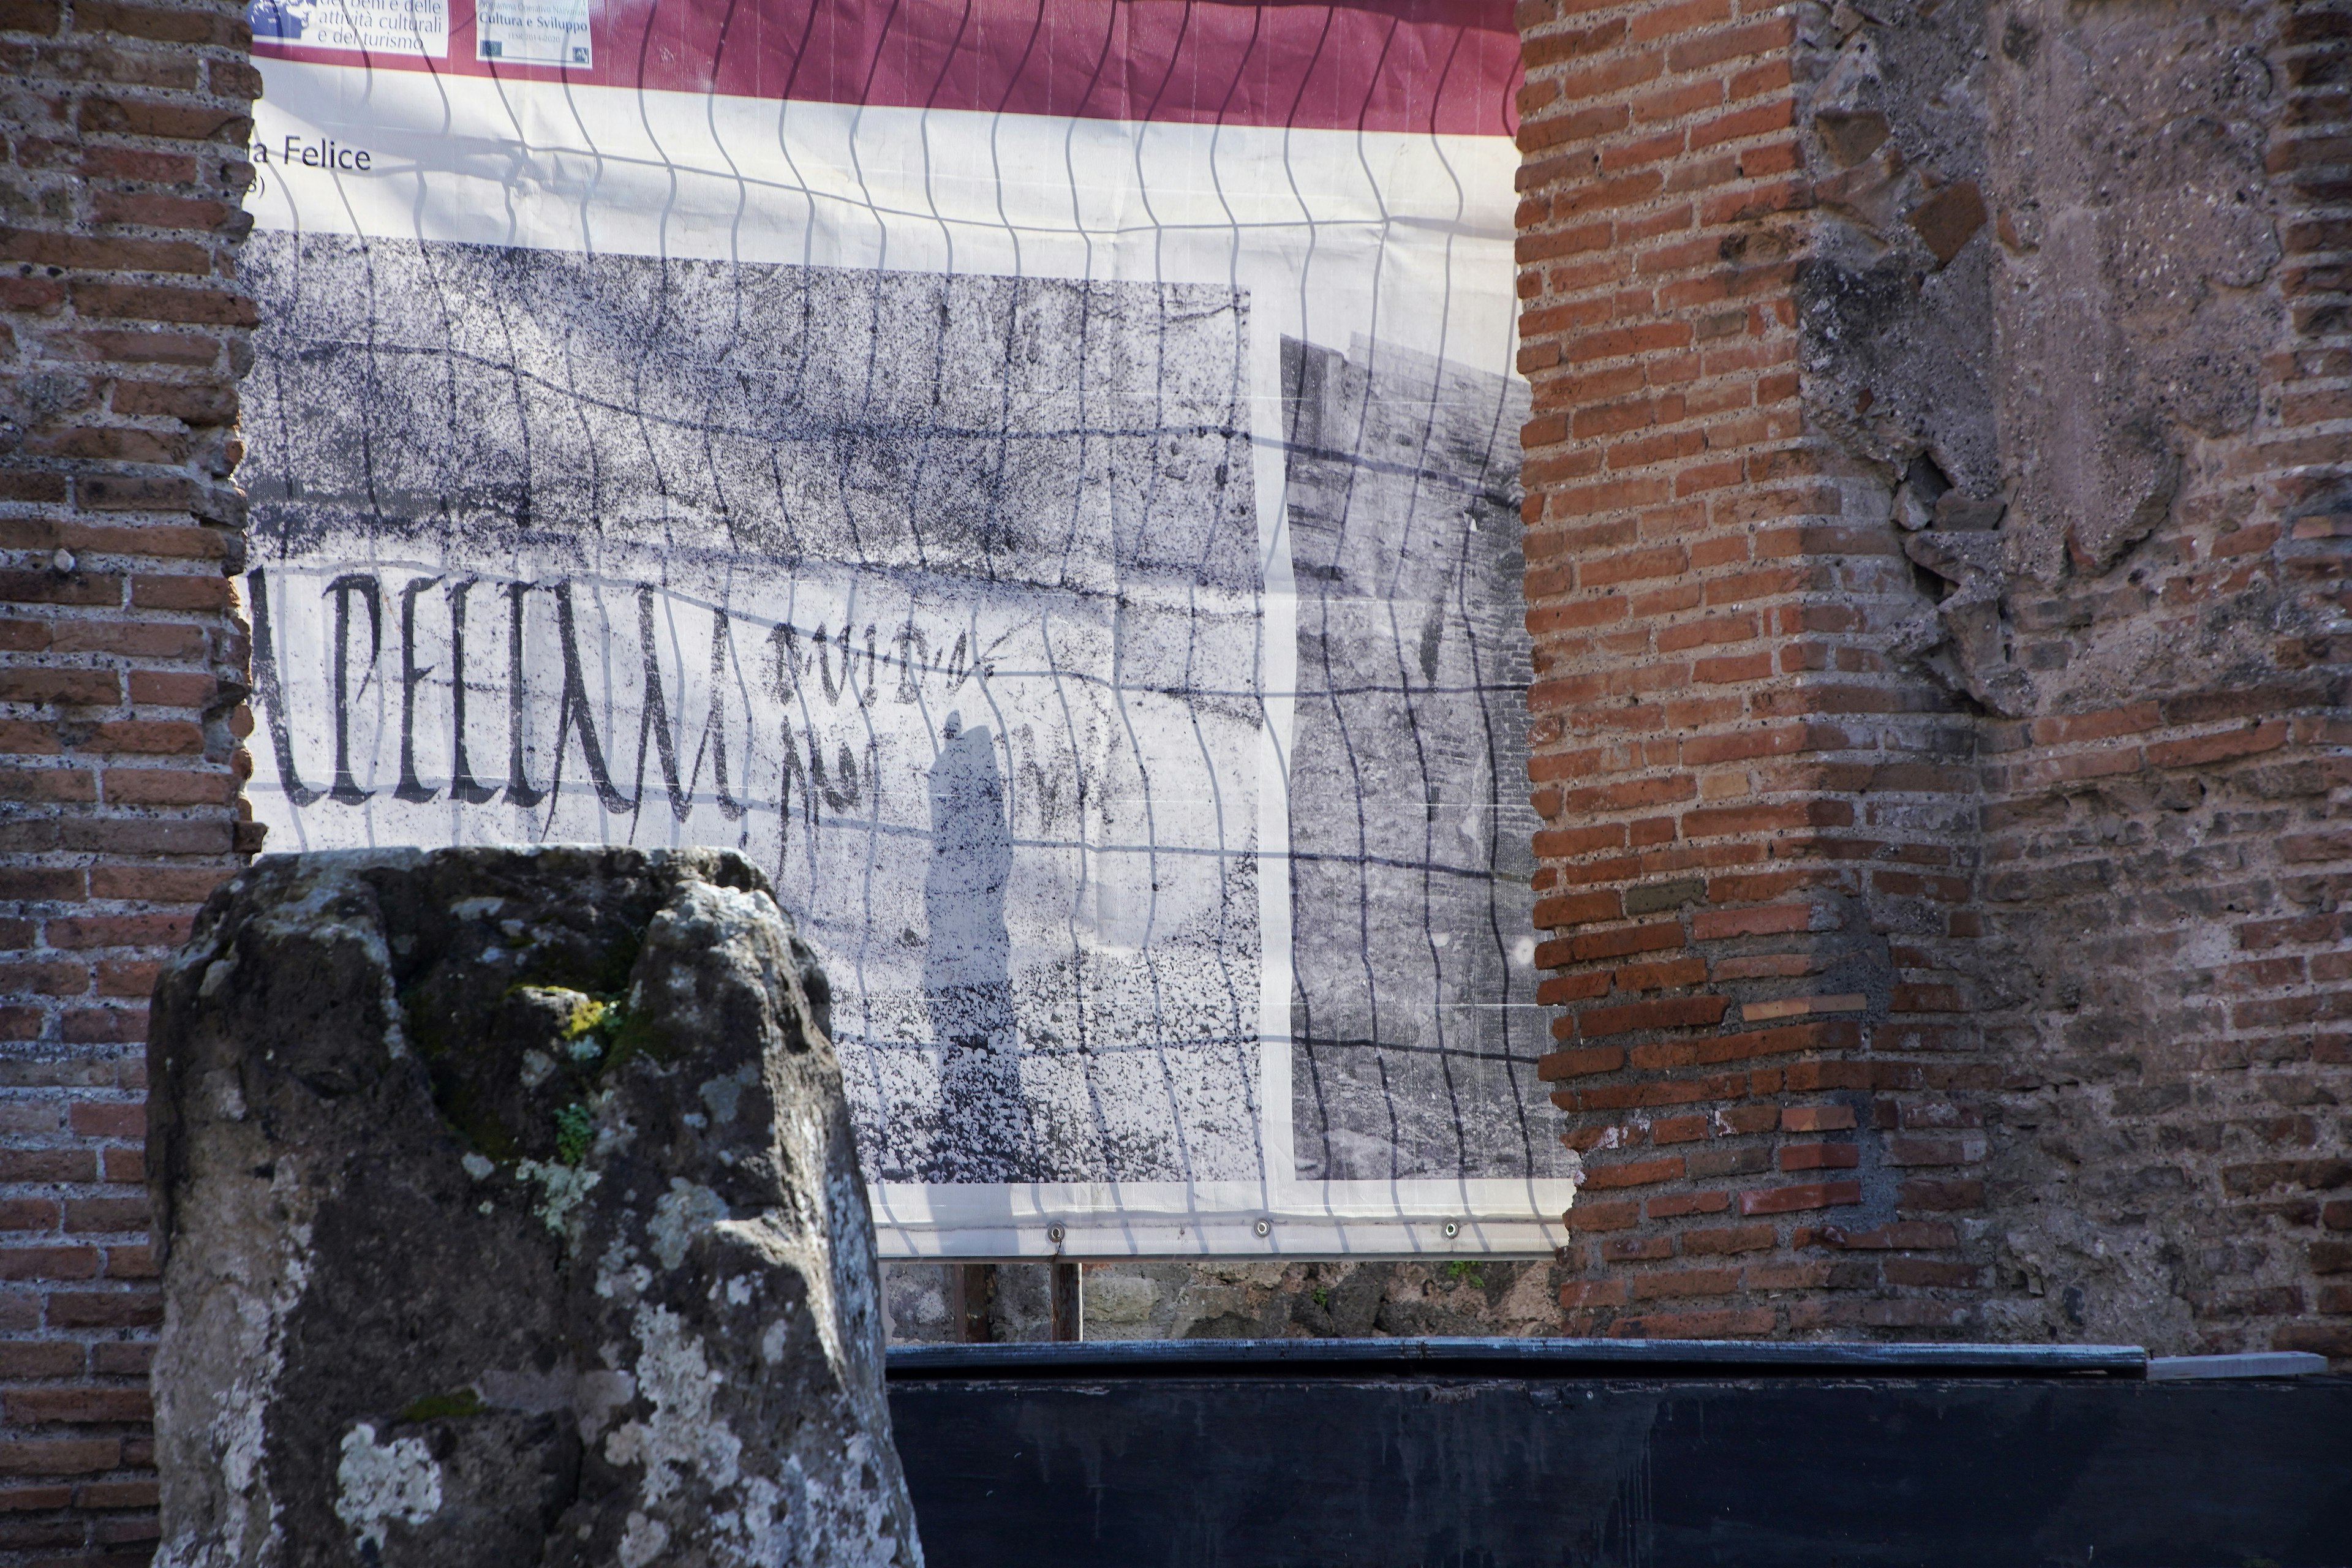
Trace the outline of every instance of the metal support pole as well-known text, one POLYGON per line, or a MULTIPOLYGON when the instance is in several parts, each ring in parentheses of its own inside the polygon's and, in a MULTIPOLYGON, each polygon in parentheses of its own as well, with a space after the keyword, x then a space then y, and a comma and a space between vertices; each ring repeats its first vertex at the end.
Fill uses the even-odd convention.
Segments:
POLYGON ((993 1340, 992 1310, 996 1289, 996 1265, 983 1263, 950 1265, 950 1317, 958 1342, 969 1343, 988 1343, 993 1340))
POLYGON ((1052 1333, 1053 1340, 1074 1342, 1083 1340, 1083 1276, 1078 1262, 1057 1260, 1050 1263, 1052 1333))

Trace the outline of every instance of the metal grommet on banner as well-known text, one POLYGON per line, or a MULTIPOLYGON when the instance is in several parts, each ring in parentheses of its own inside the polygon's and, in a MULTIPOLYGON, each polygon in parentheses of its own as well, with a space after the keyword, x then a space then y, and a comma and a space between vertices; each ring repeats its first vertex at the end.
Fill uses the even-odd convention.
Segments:
POLYGON ((1272 1228, 1270 1221, 1261 1218, 1255 1222, 1254 1228, 1255 1234, 1260 1237, 1269 1237, 1272 1228))
POLYGON ((1443 1225, 1443 1234, 1446 1238, 1451 1239, 1458 1236, 1460 1227, 1457 1222, 1449 1220, 1443 1225))
POLYGON ((1066 1228, 1060 1225, 1055 1225, 1049 1228, 1047 1235, 1050 1241, 1058 1246, 1066 1239, 1066 1228))

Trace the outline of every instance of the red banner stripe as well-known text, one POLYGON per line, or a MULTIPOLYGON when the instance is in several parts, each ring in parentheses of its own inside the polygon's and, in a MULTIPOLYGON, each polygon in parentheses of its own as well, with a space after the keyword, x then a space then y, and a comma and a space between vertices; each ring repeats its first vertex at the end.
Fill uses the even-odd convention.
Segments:
POLYGON ((256 40, 257 55, 337 65, 764 99, 1146 121, 1452 134, 1512 135, 1520 60, 1509 0, 1355 0, 1355 4, 1229 4, 1210 0, 617 0, 597 6, 592 26, 593 68, 568 70, 477 59, 471 0, 452 0, 448 59, 320 49, 266 37, 256 40))

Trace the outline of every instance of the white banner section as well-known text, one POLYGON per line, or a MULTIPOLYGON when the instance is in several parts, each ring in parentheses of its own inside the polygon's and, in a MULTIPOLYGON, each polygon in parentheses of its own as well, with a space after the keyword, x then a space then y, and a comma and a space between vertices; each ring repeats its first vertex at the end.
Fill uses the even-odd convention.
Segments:
MULTIPOLYGON (((1542 1252, 1560 1244, 1577 1173, 1534 1075, 1548 1036, 1534 997, 1517 504, 1524 384, 1511 376, 1513 144, 1500 137, 1144 122, 760 100, 265 59, 248 272, 264 307, 246 400, 258 713, 253 797, 274 849, 559 840, 738 847, 761 866, 829 969, 835 1033, 887 1256, 971 1258, 1542 1252)), ((476 44, 553 58, 587 47, 583 7, 488 8, 476 44)))

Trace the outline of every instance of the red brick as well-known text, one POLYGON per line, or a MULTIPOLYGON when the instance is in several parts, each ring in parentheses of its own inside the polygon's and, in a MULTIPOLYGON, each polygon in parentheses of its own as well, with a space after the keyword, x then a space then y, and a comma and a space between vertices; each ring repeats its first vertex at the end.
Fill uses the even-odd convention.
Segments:
POLYGON ((1570 1281, 1561 1287, 1559 1298, 1561 1307, 1568 1307, 1620 1305, 1627 1300, 1625 1282, 1618 1278, 1585 1281, 1570 1281))
POLYGON ((94 1152, 87 1149, 0 1149, 0 1182, 51 1183, 61 1182, 89 1182, 96 1178, 97 1165, 94 1152))
POLYGON ((1729 1004, 1727 997, 1699 994, 1586 1009, 1577 1018, 1579 1034, 1589 1037, 1637 1030, 1713 1026, 1720 1021, 1729 1004))
POLYGON ((2283 1351, 2301 1351, 2326 1355, 2336 1358, 2352 1358, 2352 1322, 2335 1324, 2305 1322, 2282 1326, 2273 1331, 2270 1342, 2273 1349, 2283 1351))
POLYGON ((1847 1232, 1837 1226, 1823 1226, 1811 1239, 1819 1245, 1846 1249, 1879 1250, 1906 1248, 1947 1248, 1958 1245, 1959 1239, 1955 1227, 1946 1222, 1895 1222, 1867 1232, 1847 1232))
POLYGON ((0 570, 0 603, 85 606, 111 606, 121 605, 123 589, 121 577, 107 574, 84 571, 61 572, 46 568, 39 570, 0 570))
POLYGON ((1577 962, 1617 958, 1681 947, 1685 940, 1681 925, 1673 921, 1655 921, 1644 924, 1585 934, 1570 940, 1570 953, 1577 962))
POLYGON ((1709 1119, 1699 1116, 1660 1119, 1651 1124, 1649 1134, 1652 1144, 1660 1145, 1705 1140, 1710 1133, 1709 1119))
POLYGON ((224 612, 232 605, 230 580, 215 575, 138 576, 132 583, 131 602, 134 608, 224 612))
POLYGON ((1613 1190, 1678 1179, 1684 1173, 1685 1163, 1679 1156, 1614 1164, 1587 1164, 1583 1185, 1586 1190, 1613 1190))
POLYGON ((61 1340, 16 1340, 0 1342, 0 1378, 14 1380, 80 1376, 87 1369, 87 1358, 79 1342, 61 1340))
POLYGON ((98 1006, 70 1009, 59 1016, 59 1037, 71 1044, 134 1044, 145 1038, 146 1015, 145 1007, 98 1006))
MULTIPOLYGON (((1551 1006, 1603 995, 1610 990, 1610 977, 1605 972, 1576 974, 1549 974, 1539 980, 1537 990, 1537 1001, 1539 1005, 1551 1006)), ((1538 949, 1539 966, 1543 959, 1544 947, 1538 949)), ((1556 1023, 1554 1030, 1556 1037, 1563 1032, 1556 1023)))
POLYGON ((1689 1269, 1636 1274, 1631 1278, 1631 1293, 1634 1300, 1729 1295, 1738 1288, 1740 1272, 1735 1268, 1689 1269))
POLYGON ((1554 1052, 1542 1057, 1538 1063, 1538 1077, 1542 1081, 1554 1081, 1574 1077, 1616 1071, 1624 1065, 1625 1054, 1622 1047, 1610 1047, 1554 1052))
POLYGON ((1536 903, 1534 922, 1538 929, 1557 929, 1577 924, 1620 918, 1622 913, 1621 895, 1613 890, 1570 895, 1554 895, 1540 900, 1536 903))
POLYGON ((1628 1228, 1637 1221, 1636 1205, 1629 1201, 1603 1202, 1589 1202, 1579 1200, 1562 1217, 1568 1228, 1578 1231, 1608 1231, 1628 1228))
POLYGON ((1799 1184, 1743 1192, 1739 1196, 1739 1212, 1744 1215, 1779 1214, 1859 1204, 1862 1200, 1860 1184, 1855 1182, 1828 1182, 1799 1184))
POLYGON ((1716 940, 1736 936, 1778 934, 1810 930, 1816 914, 1812 907, 1804 904, 1751 909, 1700 910, 1693 916, 1692 931, 1697 940, 1716 940))
POLYGON ((1901 1209, 1934 1212, 1952 1212, 1979 1209, 1983 1205, 1983 1183, 1975 1181, 1910 1181, 1904 1184, 1898 1197, 1898 1205, 1901 1209))
POLYGON ((6 1419, 14 1426, 89 1425, 142 1423, 152 1420, 152 1405, 146 1390, 83 1387, 9 1391, 5 1396, 6 1419))
POLYGON ((1669 1313, 1649 1312, 1636 1318, 1622 1318, 1610 1329, 1612 1335, 1656 1339, 1721 1339, 1766 1337, 1775 1331, 1775 1314, 1769 1307, 1669 1313))
POLYGON ((115 752, 148 755, 201 755, 204 746, 203 730, 197 723, 189 721, 130 719, 107 722, 94 727, 90 739, 77 749, 89 752, 115 752))
POLYGON ((1675 1218, 1696 1214, 1713 1214, 1728 1212, 1733 1195, 1726 1191, 1665 1194, 1647 1199, 1644 1205, 1644 1212, 1653 1220, 1675 1218))
POLYGON ((1728 1255, 1772 1248, 1778 1242, 1773 1226, 1763 1225, 1687 1230, 1682 1233, 1681 1241, 1684 1252, 1693 1255, 1728 1255))
POLYGON ((76 481, 77 500, 86 511, 186 511, 197 491, 191 480, 176 477, 133 477, 98 473, 82 475, 76 481))
POLYGON ((143 1105, 87 1101, 78 1101, 71 1106, 69 1112, 69 1128, 77 1135, 87 1137, 143 1140, 146 1135, 146 1112, 143 1105))
POLYGON ((1705 961, 1694 955, 1667 961, 1622 966, 1615 970, 1612 977, 1619 992, 1629 992, 1681 987, 1704 983, 1708 973, 1705 961))
POLYGON ((143 708, 165 707, 201 708, 210 703, 219 692, 219 682, 207 673, 189 671, 132 670, 127 680, 129 700, 143 708))
POLYGON ((47 1322, 54 1329, 110 1329, 156 1326, 163 1321, 162 1296, 150 1288, 109 1291, 51 1291, 47 1299, 47 1322))
POLYGON ((100 1377, 145 1379, 151 1374, 155 1345, 154 1340, 100 1339, 89 1344, 89 1372, 100 1377))
POLYGON ((122 1452, 119 1440, 110 1438, 21 1441, 0 1441, 0 1474, 43 1476, 61 1476, 100 1473, 118 1468, 122 1452))
MULTIPOLYGON (((192 426, 209 426, 234 424, 239 405, 236 389, 207 384, 121 380, 115 382, 110 403, 116 413, 131 416, 177 418, 192 426)), ((142 201, 210 208, 217 203, 184 203, 178 198, 142 195, 142 201)))
POLYGON ((89 985, 89 969, 80 960, 54 957, 26 962, 0 962, 0 990, 18 995, 69 996, 86 994, 89 985))
POLYGON ((186 940, 193 924, 193 911, 171 913, 82 915, 53 919, 45 923, 45 937, 50 947, 72 949, 127 946, 176 946, 186 940))
POLYGON ((1520 126, 1517 142, 1523 151, 1531 152, 1572 145, 1623 128, 1628 122, 1628 112, 1624 105, 1597 105, 1568 112, 1531 118, 1520 126))
POLYGON ((2149 744, 2146 749, 2149 763, 2158 768, 2175 768, 2203 765, 2275 750, 2286 743, 2287 723, 2282 719, 2240 730, 2183 740, 2149 744))
POLYGON ((203 656, 206 648, 203 627, 185 624, 110 620, 58 622, 46 628, 51 638, 46 645, 58 653, 105 653, 138 658, 193 659, 203 656))
MULTIPOLYGON (((136 1196, 68 1199, 66 1205, 65 1230, 71 1234, 144 1232, 151 1223, 152 1214, 147 1197, 142 1194, 136 1196)), ((69 1178, 87 1181, 89 1176, 69 1178)))
POLYGON ((1783 1263, 1754 1265, 1741 1271, 1741 1285, 1748 1290, 1779 1291, 1819 1289, 1832 1283, 1834 1275, 1832 1264, 1819 1260, 1801 1260, 1783 1263))
POLYGON ((109 767, 103 774, 103 793, 110 805, 160 806, 204 805, 227 805, 235 799, 237 780, 227 771, 205 773, 163 767, 109 767))
POLYGON ((1788 47, 1795 39, 1794 16, 1784 13, 1740 26, 1709 32, 1674 45, 1667 53, 1668 68, 1680 72, 1698 71, 1727 60, 1748 58, 1788 47))
POLYGON ((87 877, 89 893, 93 898, 192 904, 201 903, 235 868, 228 867, 187 868, 163 866, 103 865, 93 867, 87 877))
POLYGON ((101 669, 53 668, 21 667, 0 668, 0 701, 33 704, 84 705, 113 705, 122 700, 122 682, 113 670, 101 669))
POLYGON ((88 1247, 0 1247, 0 1280, 58 1280, 96 1279, 102 1262, 97 1249, 88 1247))
POLYGON ((160 1277, 160 1270, 151 1246, 134 1244, 110 1247, 106 1249, 103 1274, 110 1279, 152 1280, 160 1277))

